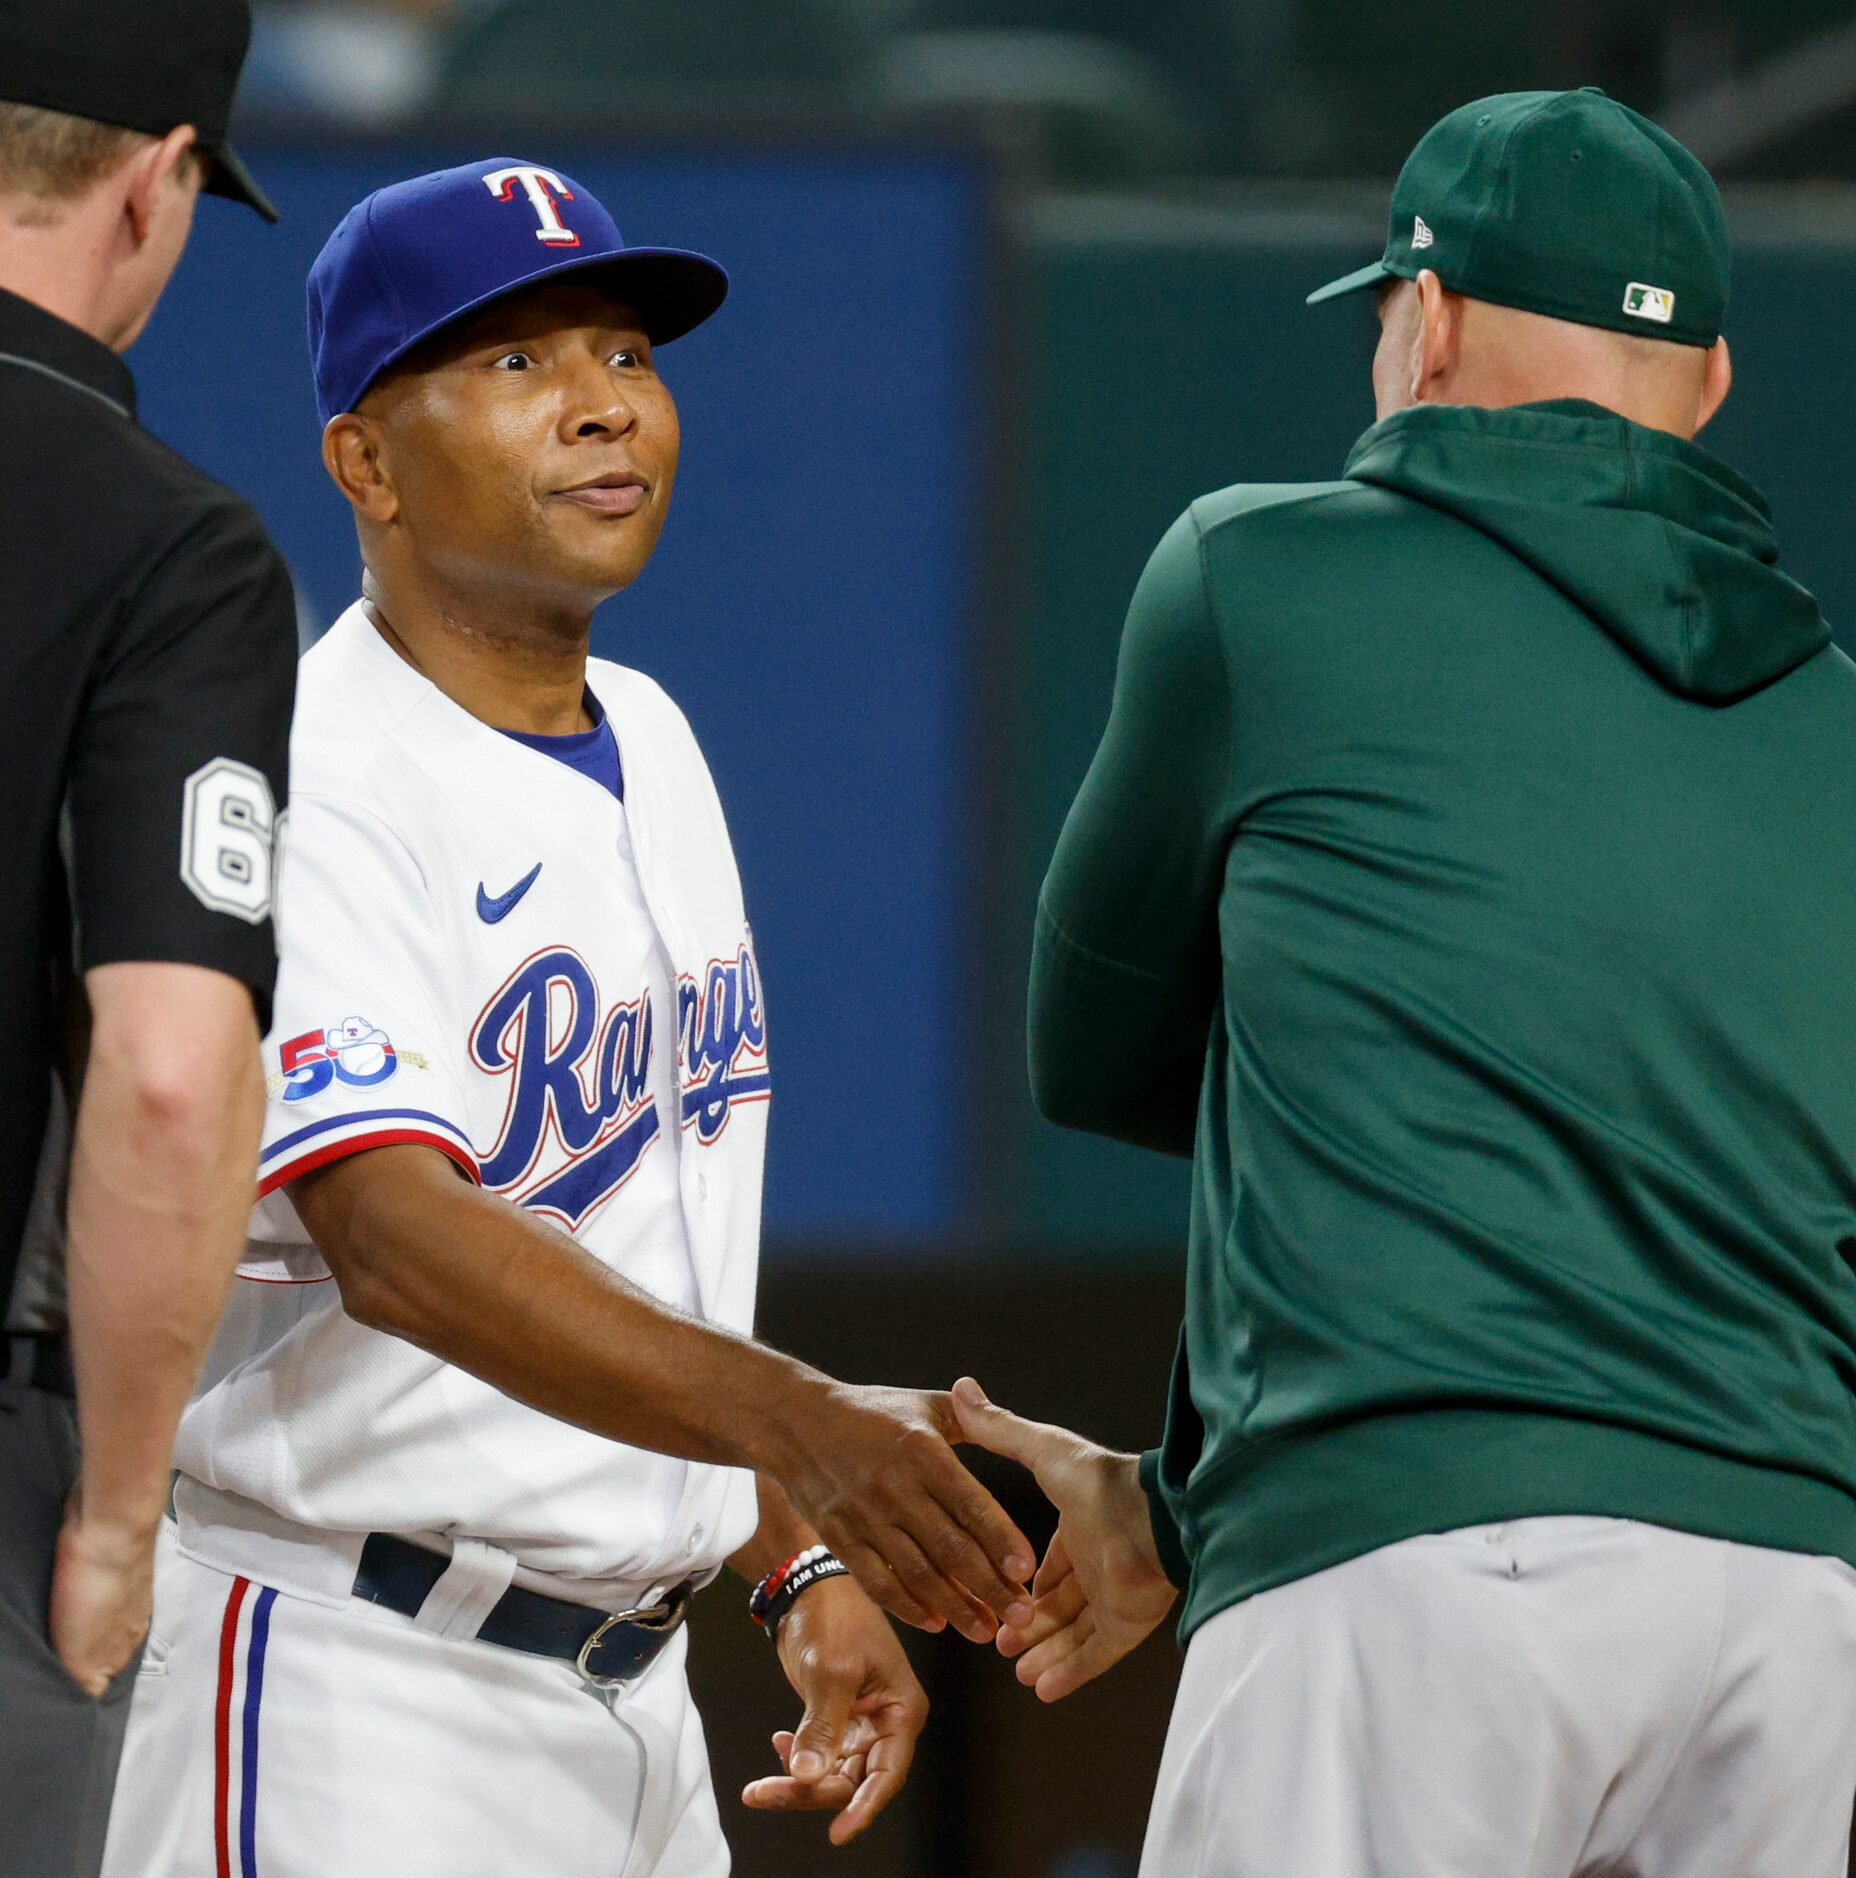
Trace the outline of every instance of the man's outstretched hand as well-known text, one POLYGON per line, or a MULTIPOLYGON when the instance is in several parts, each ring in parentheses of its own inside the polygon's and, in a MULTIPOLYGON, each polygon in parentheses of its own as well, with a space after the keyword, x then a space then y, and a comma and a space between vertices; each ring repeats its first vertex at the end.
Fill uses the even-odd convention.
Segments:
POLYGON ((996 1642, 1001 1653, 1017 1660, 1016 1675, 1045 1702, 1056 1702, 1109 1668, 1145 1639, 1166 1616, 1176 1596, 1155 1548, 1146 1493, 1140 1482, 1138 1456, 1102 1449, 1068 1430, 1026 1420, 990 1403, 976 1382, 962 1378, 951 1398, 965 1439, 1028 1468, 1059 1514, 1059 1526, 1034 1579, 1031 1621, 1002 1628, 996 1642))
POLYGON ((958 1458, 951 1444, 962 1437, 951 1400, 945 1393, 825 1382, 814 1390, 792 1438, 756 1457, 758 1469, 778 1481, 795 1506, 874 1600, 903 1622, 934 1631, 951 1625, 975 1643, 993 1642, 1000 1623, 1030 1611, 1026 1587, 1036 1559, 1030 1544, 958 1458))

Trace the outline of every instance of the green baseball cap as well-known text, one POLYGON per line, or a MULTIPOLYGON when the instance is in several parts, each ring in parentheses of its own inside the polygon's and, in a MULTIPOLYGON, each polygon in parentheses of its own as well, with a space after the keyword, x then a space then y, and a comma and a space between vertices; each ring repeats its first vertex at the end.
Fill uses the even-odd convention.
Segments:
POLYGON ((1506 93, 1471 102, 1441 119, 1415 147, 1394 185, 1384 257, 1308 295, 1309 305, 1432 268, 1446 287, 1468 297, 1603 328, 1707 348, 1720 334, 1730 286, 1728 241, 1718 192, 1706 169, 1682 144, 1649 120, 1593 87, 1574 91, 1506 93))

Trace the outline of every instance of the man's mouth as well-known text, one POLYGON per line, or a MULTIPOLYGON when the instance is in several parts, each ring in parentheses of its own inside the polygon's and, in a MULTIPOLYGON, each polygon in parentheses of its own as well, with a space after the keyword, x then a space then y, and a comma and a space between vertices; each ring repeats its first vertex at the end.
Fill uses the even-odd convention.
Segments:
POLYGON ((648 499, 650 491, 648 480, 637 471, 613 471, 556 492, 556 497, 576 504, 602 515, 625 516, 637 512, 648 499))

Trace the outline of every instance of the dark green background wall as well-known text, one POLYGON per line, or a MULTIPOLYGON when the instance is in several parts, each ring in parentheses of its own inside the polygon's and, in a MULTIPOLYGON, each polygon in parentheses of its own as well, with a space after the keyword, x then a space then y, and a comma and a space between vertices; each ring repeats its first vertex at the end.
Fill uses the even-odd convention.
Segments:
MULTIPOLYGON (((1023 413, 1026 502, 1017 523, 1022 624, 1009 677, 1001 776, 1006 824, 992 945, 999 1040, 991 1072, 1006 1230, 1090 1258, 1131 1244, 1176 1245, 1184 1234, 1186 1183, 1183 1165, 1054 1130, 1035 1115, 1025 1094, 1021 1013, 1032 910, 1045 862, 1105 717, 1123 607, 1151 547, 1191 498, 1227 483, 1329 478, 1372 415, 1368 369, 1376 322, 1363 297, 1311 311, 1301 304, 1306 291, 1379 251, 1384 225, 1364 199, 1303 194, 1226 208, 1138 200, 1050 202, 1024 210, 1018 227, 1031 368, 1023 413)), ((1846 335, 1856 296, 1856 213, 1846 192, 1750 192, 1729 199, 1738 260, 1729 329, 1737 364, 1737 389, 1706 441, 1769 492, 1791 570, 1817 589, 1846 646, 1856 644, 1856 354, 1846 335)))

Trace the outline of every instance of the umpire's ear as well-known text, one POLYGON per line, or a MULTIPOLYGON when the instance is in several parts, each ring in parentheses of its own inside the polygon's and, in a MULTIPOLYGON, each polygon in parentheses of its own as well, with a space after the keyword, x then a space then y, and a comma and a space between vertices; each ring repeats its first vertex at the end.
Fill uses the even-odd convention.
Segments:
POLYGON ((361 518, 379 525, 391 524, 398 512, 398 494, 381 447, 382 441, 379 425, 371 418, 350 411, 331 418, 323 433, 322 454, 327 472, 361 518))

